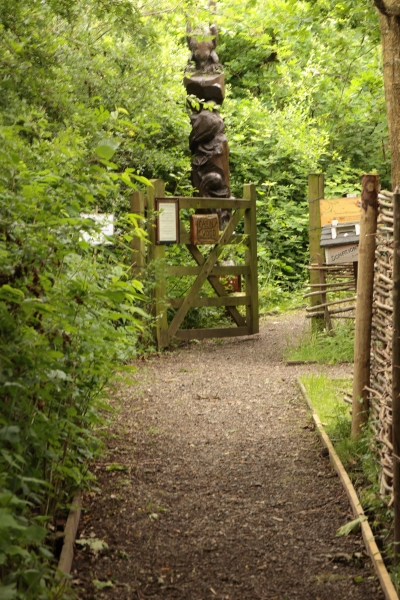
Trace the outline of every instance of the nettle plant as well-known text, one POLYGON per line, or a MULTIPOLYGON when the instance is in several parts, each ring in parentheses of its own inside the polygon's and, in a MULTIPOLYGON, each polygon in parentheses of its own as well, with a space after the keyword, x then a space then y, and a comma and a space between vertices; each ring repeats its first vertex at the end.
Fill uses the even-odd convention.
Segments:
POLYGON ((95 430, 101 418, 99 410, 103 390, 114 368, 134 356, 136 340, 147 318, 140 307, 144 300, 141 283, 131 277, 129 267, 119 258, 129 251, 128 243, 132 235, 145 235, 138 227, 134 215, 127 215, 120 234, 108 239, 112 244, 94 249, 82 236, 83 230, 95 237, 99 232, 93 220, 81 217, 81 213, 93 213, 101 200, 121 193, 121 185, 133 187, 130 172, 118 173, 117 167, 109 162, 117 145, 111 132, 90 154, 77 134, 70 131, 50 141, 42 134, 47 125, 38 123, 39 137, 27 146, 17 126, 1 127, 0 178, 0 538, 0 598, 55 598, 64 595, 55 589, 53 556, 50 550, 52 521, 59 509, 67 505, 73 492, 90 481, 89 464, 101 445, 95 430))

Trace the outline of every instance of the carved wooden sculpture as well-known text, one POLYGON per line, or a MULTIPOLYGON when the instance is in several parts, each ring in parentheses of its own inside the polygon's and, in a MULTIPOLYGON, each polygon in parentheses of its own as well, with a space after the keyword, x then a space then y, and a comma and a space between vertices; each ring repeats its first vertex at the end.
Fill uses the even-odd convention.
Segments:
MULTIPOLYGON (((185 72, 184 82, 188 95, 195 95, 199 101, 199 108, 190 115, 192 129, 189 140, 189 144, 193 157, 191 178, 193 186, 197 189, 200 197, 230 198, 229 171, 229 147, 224 131, 224 123, 218 109, 222 103, 225 95, 223 70, 215 50, 218 38, 218 32, 216 24, 194 31, 188 23, 187 28, 187 41, 191 54, 185 72)), ((221 229, 229 221, 231 210, 220 210, 219 215, 221 229)))

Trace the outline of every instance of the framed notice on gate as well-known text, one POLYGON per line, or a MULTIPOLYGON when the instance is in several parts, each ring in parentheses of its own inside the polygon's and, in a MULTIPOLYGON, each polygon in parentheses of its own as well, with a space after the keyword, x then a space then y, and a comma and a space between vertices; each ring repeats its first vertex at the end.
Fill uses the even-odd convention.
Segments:
POLYGON ((179 243, 179 198, 155 198, 155 209, 158 214, 156 222, 156 244, 174 244, 179 243))

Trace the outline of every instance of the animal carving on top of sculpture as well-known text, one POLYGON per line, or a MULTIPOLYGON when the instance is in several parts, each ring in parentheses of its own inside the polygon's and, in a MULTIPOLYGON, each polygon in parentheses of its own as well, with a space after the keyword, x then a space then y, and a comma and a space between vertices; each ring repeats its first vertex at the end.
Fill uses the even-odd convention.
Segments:
MULTIPOLYGON (((187 29, 187 41, 191 54, 185 71, 184 84, 188 94, 198 98, 198 108, 192 109, 191 119, 192 129, 189 140, 189 144, 192 155, 192 171, 191 178, 193 186, 197 189, 200 197, 230 198, 229 173, 229 147, 224 131, 224 122, 218 111, 218 106, 224 101, 224 78, 222 66, 215 51, 218 39, 218 30, 215 24, 194 31, 189 23, 187 29)), ((221 229, 230 218, 230 210, 218 210, 221 229)))
POLYGON ((198 30, 193 31, 191 26, 188 22, 187 27, 187 42, 192 55, 184 72, 194 72, 202 74, 220 72, 224 71, 222 67, 219 63, 219 59, 215 50, 218 40, 218 30, 215 24, 208 27, 204 27, 202 31, 198 30))

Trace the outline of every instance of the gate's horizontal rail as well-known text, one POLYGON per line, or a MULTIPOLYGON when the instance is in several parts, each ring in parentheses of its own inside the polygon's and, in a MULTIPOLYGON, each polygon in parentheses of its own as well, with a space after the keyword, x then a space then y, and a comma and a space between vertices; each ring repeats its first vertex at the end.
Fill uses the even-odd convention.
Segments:
POLYGON ((250 208, 251 204, 251 200, 239 199, 231 199, 209 198, 180 197, 178 196, 179 204, 179 209, 186 209, 190 208, 199 209, 227 209, 250 208))
MULTIPOLYGON (((247 235, 235 235, 225 244, 226 246, 231 245, 237 245, 242 243, 245 247, 249 245, 249 240, 247 235)), ((191 235, 184 227, 181 222, 180 237, 180 244, 191 244, 191 235)))
MULTIPOLYGON (((212 270, 210 275, 229 276, 238 274, 245 275, 250 274, 250 267, 246 265, 237 265, 233 266, 215 266, 212 270)), ((184 276, 196 276, 201 272, 202 268, 201 266, 167 266, 166 269, 166 274, 169 276, 175 276, 179 277, 184 276)))
POLYGON ((252 331, 250 327, 242 326, 243 327, 221 328, 199 329, 177 330, 174 336, 184 341, 188 341, 192 339, 197 339, 199 340, 209 338, 236 337, 236 336, 251 335, 252 331))
MULTIPOLYGON (((246 306, 250 305, 251 300, 250 296, 223 296, 221 297, 200 297, 196 298, 192 304, 192 307, 206 307, 239 306, 246 306)), ((179 308, 182 304, 185 298, 167 298, 166 301, 170 307, 175 308, 179 308)))

